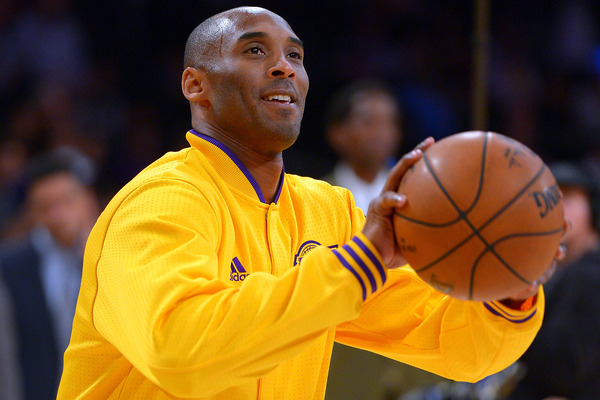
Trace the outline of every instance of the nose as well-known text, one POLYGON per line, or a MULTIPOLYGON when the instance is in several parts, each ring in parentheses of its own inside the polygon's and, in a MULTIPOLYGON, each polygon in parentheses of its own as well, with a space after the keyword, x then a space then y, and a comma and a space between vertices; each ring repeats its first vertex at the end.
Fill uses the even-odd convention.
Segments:
POLYGON ((285 57, 285 55, 280 55, 277 59, 274 65, 269 69, 267 74, 271 78, 293 78, 295 75, 295 71, 293 67, 285 57))

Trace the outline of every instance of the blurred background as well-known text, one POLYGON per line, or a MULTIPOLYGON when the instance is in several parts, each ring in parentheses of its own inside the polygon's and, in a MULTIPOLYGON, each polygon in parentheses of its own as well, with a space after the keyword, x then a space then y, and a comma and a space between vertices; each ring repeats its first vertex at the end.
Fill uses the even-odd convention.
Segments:
MULTIPOLYGON (((320 177, 335 163, 335 155, 324 139, 324 109, 333 91, 353 80, 365 78, 383 79, 394 89, 402 108, 403 139, 399 155, 430 134, 437 138, 473 128, 487 128, 521 140, 548 161, 567 158, 599 159, 600 145, 600 3, 590 0, 559 1, 555 0, 506 0, 489 2, 489 70, 486 126, 473 127, 474 51, 477 45, 474 1, 416 0, 354 1, 331 0, 299 3, 271 1, 254 1, 285 17, 306 46, 305 63, 311 82, 301 136, 296 145, 285 154, 286 171, 320 177)), ((0 2, 0 161, 1 222, 13 213, 18 201, 19 176, 29 158, 55 146, 73 145, 94 159, 99 169, 98 191, 104 201, 150 161, 166 152, 186 146, 184 134, 190 127, 189 108, 180 90, 183 48, 188 35, 199 22, 218 12, 244 3, 231 0, 107 0, 99 2, 80 0, 4 0, 0 2)))
MULTIPOLYGON (((594 174, 600 172, 600 2, 593 0, 516 0, 466 1, 430 0, 333 0, 293 2, 253 1, 283 16, 306 45, 305 65, 311 81, 301 135, 296 145, 284 153, 286 172, 321 177, 333 168, 338 156, 326 139, 326 111, 332 94, 353 81, 373 78, 386 83, 396 97, 401 110, 401 137, 396 156, 401 155, 430 134, 438 139, 464 130, 485 129, 499 132, 523 142, 549 163, 558 159, 585 163, 594 174)), ((31 228, 23 214, 26 192, 26 172, 31 159, 50 150, 69 146, 91 158, 98 172, 95 187, 101 209, 121 186, 163 153, 186 146, 185 133, 190 127, 189 107, 180 90, 184 46, 188 35, 204 18, 245 3, 231 0, 0 0, 0 242, 18 239, 31 228)))

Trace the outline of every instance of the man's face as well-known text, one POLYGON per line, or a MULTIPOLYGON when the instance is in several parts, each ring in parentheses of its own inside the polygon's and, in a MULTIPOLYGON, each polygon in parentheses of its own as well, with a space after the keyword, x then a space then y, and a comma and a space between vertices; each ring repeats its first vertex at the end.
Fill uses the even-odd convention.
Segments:
POLYGON ((363 163, 373 163, 377 165, 384 163, 386 159, 394 155, 400 142, 401 137, 399 109, 394 99, 386 94, 375 92, 369 92, 357 95, 353 102, 348 118, 343 124, 346 140, 345 155, 355 161, 363 163))
POLYGON ((28 196, 29 206, 35 222, 47 228, 57 242, 66 247, 73 245, 76 241, 84 239, 93 223, 95 208, 93 196, 69 173, 62 172, 42 178, 31 186, 28 196))
POLYGON ((581 187, 568 185, 560 187, 563 194, 564 214, 571 221, 572 225, 571 229, 563 238, 564 243, 569 247, 574 243, 579 242, 583 242, 587 236, 591 235, 594 231, 592 219, 592 215, 591 202, 587 191, 581 187))
POLYGON ((224 20, 221 44, 212 66, 208 72, 209 83, 212 88, 211 108, 210 121, 240 142, 266 155, 276 154, 292 145, 298 136, 309 84, 308 77, 303 64, 304 51, 301 42, 283 19, 265 12, 247 13, 239 13, 235 18, 224 20))

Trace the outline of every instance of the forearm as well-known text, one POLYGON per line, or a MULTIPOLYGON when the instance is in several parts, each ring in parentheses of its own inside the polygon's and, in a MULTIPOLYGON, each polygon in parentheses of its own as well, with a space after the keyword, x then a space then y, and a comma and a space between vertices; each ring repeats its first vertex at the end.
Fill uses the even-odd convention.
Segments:
POLYGON ((383 290, 366 303, 360 316, 357 320, 341 325, 336 338, 339 342, 367 349, 454 380, 476 381, 506 367, 516 360, 529 346, 541 324, 543 314, 544 300, 541 291, 535 304, 529 311, 514 311, 496 302, 486 304, 457 300, 443 295, 433 290, 416 278, 411 270, 390 271, 388 282, 383 290))
MULTIPOLYGON (((167 263, 131 269, 98 297, 95 307, 95 320, 98 330, 141 372, 167 391, 186 390, 181 395, 206 396, 231 386, 243 384, 263 376, 281 363, 299 354, 319 336, 340 323, 357 317, 363 302, 363 289, 355 275, 342 265, 338 256, 351 257, 341 249, 333 251, 323 246, 314 250, 303 259, 302 268, 294 268, 279 278, 266 273, 251 273, 239 288, 217 279, 198 278, 188 282, 189 275, 180 266, 178 274, 172 274, 173 267, 167 263), (147 268, 153 269, 154 280, 149 281, 147 268), (145 286, 139 282, 151 283, 145 286)), ((109 278, 102 273, 98 273, 101 280, 109 278)))

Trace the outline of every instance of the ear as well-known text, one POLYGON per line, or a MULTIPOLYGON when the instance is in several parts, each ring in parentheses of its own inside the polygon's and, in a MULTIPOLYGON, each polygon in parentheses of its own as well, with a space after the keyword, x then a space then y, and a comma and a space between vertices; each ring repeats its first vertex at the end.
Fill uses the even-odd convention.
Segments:
POLYGON ((185 97, 191 102, 204 103, 209 103, 208 92, 208 80, 204 71, 191 67, 187 67, 182 74, 182 91, 185 97))

